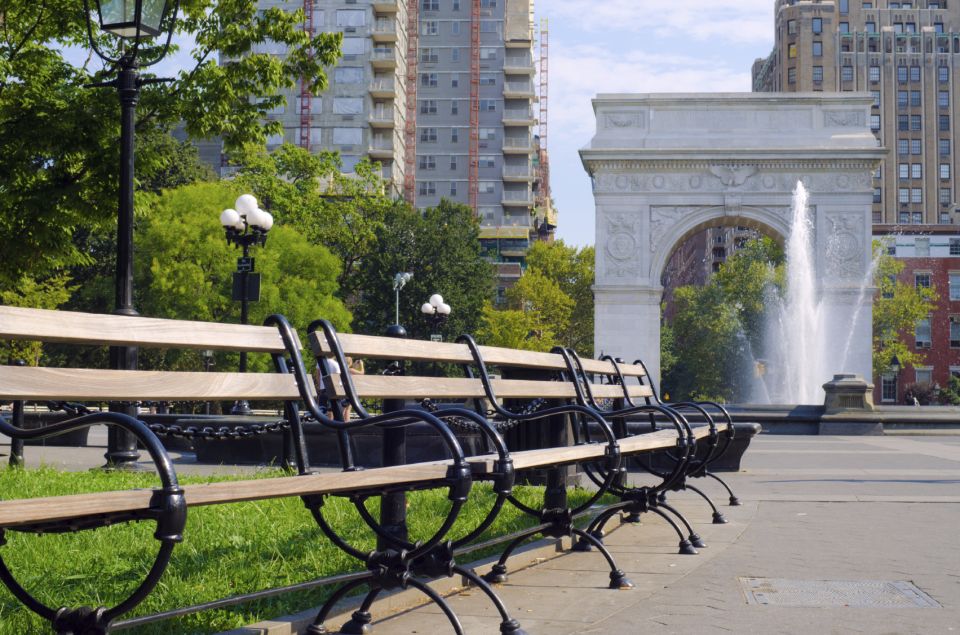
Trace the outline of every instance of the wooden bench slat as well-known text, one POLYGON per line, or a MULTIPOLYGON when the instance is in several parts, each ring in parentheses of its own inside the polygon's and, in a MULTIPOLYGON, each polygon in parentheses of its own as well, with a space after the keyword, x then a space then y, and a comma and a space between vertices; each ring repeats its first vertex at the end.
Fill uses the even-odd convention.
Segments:
POLYGON ((251 352, 281 352, 285 350, 278 330, 274 327, 165 319, 2 306, 0 310, 0 339, 9 339, 99 345, 120 345, 167 348, 230 350, 245 350, 251 352))
POLYGON ((288 374, 268 373, 225 373, 113 370, 0 366, 0 399, 97 401, 102 400, 134 401, 139 400, 191 400, 202 401, 215 399, 282 400, 299 400, 300 394, 293 376, 288 374))

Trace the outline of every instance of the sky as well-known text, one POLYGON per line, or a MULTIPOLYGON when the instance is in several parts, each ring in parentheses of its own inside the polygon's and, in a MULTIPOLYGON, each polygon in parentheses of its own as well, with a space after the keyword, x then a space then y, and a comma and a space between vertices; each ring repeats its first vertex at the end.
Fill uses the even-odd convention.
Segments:
POLYGON ((718 92, 750 92, 751 83, 750 69, 755 58, 768 56, 774 44, 773 0, 606 0, 597 3, 584 0, 535 0, 536 22, 545 17, 549 19, 549 84, 548 143, 553 198, 559 212, 557 237, 574 246, 593 245, 595 233, 594 207, 589 178, 580 161, 578 150, 588 144, 596 128, 590 100, 599 93, 718 92))

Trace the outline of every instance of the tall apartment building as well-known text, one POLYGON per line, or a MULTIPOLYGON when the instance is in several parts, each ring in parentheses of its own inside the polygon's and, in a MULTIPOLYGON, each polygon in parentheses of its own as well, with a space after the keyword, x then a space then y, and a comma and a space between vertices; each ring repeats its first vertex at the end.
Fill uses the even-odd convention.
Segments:
MULTIPOLYGON (((543 156, 532 128, 538 123, 533 108, 536 98, 532 0, 408 0, 344 0, 259 0, 259 8, 310 9, 305 29, 343 33, 343 59, 329 73, 329 89, 312 96, 300 87, 286 95, 288 105, 268 115, 284 124, 284 133, 268 140, 268 149, 287 141, 314 150, 339 150, 347 172, 364 156, 383 164, 383 175, 392 180, 395 190, 420 208, 435 206, 444 198, 473 206, 482 222, 481 239, 485 250, 498 267, 501 292, 521 275, 525 255, 532 239, 550 239, 557 223, 547 195, 542 196, 535 216, 536 192, 549 193, 538 163, 543 156)), ((283 55, 282 47, 266 42, 257 51, 283 55)))
POLYGON ((957 124, 960 111, 960 0, 775 0, 775 46, 770 56, 753 64, 753 91, 760 92, 858 91, 870 93, 875 101, 869 123, 888 152, 874 180, 873 223, 897 225, 947 224, 960 222, 960 193, 956 174, 958 150, 957 124))
MULTIPOLYGON (((340 152, 345 172, 350 172, 358 161, 366 157, 381 163, 383 176, 391 181, 399 194, 404 183, 405 151, 407 47, 407 0, 259 0, 258 9, 277 7, 286 10, 309 9, 304 27, 315 32, 343 32, 342 58, 336 67, 328 70, 329 88, 314 96, 300 86, 286 94, 286 106, 269 113, 267 117, 283 122, 284 133, 268 139, 268 150, 285 142, 307 147, 312 151, 335 150, 340 152)), ((280 55, 286 54, 283 47, 269 41, 260 45, 256 51, 280 55)))

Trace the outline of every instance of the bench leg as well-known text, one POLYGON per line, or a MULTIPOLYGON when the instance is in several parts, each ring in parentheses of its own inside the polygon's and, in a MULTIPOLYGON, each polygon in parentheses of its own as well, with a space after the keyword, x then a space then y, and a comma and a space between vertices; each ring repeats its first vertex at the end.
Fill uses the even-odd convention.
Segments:
POLYGON ((495 606, 501 617, 500 632, 503 635, 527 635, 526 631, 523 630, 517 620, 510 617, 505 606, 499 597, 481 577, 471 570, 466 569, 458 565, 454 567, 453 571, 465 578, 473 585, 477 587, 488 596, 495 606))
POLYGON ((329 613, 337 602, 338 602, 349 593, 355 589, 369 582, 370 576, 361 579, 352 581, 345 584, 335 591, 333 595, 323 604, 314 621, 306 630, 307 635, 329 635, 330 632, 324 624, 329 613))
POLYGON ((437 604, 447 617, 454 629, 455 635, 464 635, 463 627, 458 619, 444 599, 426 584, 412 578, 407 582, 422 592, 436 604, 437 604))
POLYGON ((688 539, 693 546, 697 548, 705 548, 706 546, 701 537, 695 532, 690 524, 682 514, 676 509, 670 505, 665 503, 660 503, 659 506, 667 510, 679 519, 685 528, 688 534, 688 539))
POLYGON ((350 620, 341 627, 340 632, 345 635, 366 635, 373 632, 372 621, 372 616, 369 609, 382 590, 381 588, 373 588, 367 594, 358 610, 353 613, 350 620))
POLYGON ((741 504, 740 500, 735 496, 731 489, 724 480, 714 474, 714 473, 707 471, 704 475, 708 477, 712 478, 719 482, 726 490, 729 496, 729 506, 740 506, 741 504))
POLYGON ((657 507, 650 507, 649 511, 656 514, 668 522, 672 527, 680 538, 679 545, 679 554, 684 555, 695 555, 698 553, 689 539, 686 538, 680 528, 673 519, 662 510, 657 507))
POLYGON ((686 488, 696 493, 706 500, 712 510, 713 524, 726 524, 728 521, 718 509, 711 499, 700 489, 692 485, 687 484, 686 488))
POLYGON ((609 575, 610 579, 609 588, 614 589, 629 589, 634 587, 634 584, 627 578, 625 573, 618 568, 612 556, 601 541, 583 530, 577 528, 573 528, 572 533, 581 539, 589 542, 600 551, 610 567, 611 571, 609 575))
POLYGON ((533 534, 525 534, 516 538, 509 543, 496 564, 492 567, 490 572, 482 576, 485 581, 492 584, 503 584, 508 580, 506 562, 515 549, 533 534))

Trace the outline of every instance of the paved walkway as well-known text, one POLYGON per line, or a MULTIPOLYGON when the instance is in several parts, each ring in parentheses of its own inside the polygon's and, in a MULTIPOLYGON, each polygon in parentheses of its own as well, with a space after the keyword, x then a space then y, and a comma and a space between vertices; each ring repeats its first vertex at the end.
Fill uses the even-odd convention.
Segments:
MULTIPOLYGON (((672 496, 709 545, 697 556, 676 555, 676 536, 657 518, 646 518, 641 526, 626 525, 606 537, 619 564, 637 585, 630 591, 607 590, 607 567, 598 553, 569 553, 513 574, 500 593, 511 611, 530 634, 617 633, 960 633, 960 437, 855 437, 759 436, 745 456, 743 472, 727 477, 745 505, 723 508, 731 523, 711 526, 708 509, 689 493, 672 496), (822 581, 859 582, 863 599, 866 581, 911 582, 940 606, 936 608, 861 608, 821 606, 829 597, 822 581), (785 593, 791 584, 809 583, 814 607, 748 603, 743 584, 745 578, 770 578, 780 593, 767 595, 768 599, 802 600, 800 593, 785 593)), ((428 605, 396 615, 379 617, 378 633, 450 633, 449 624, 436 607, 428 605)), ((470 634, 497 633, 498 619, 485 597, 474 589, 453 598, 451 604, 470 634)), ((101 464, 103 449, 27 448, 28 465, 41 460, 80 470, 101 464)), ((722 501, 720 485, 708 482, 703 487, 722 501)), ((182 473, 212 468, 191 468, 189 455, 178 468, 182 473)))

